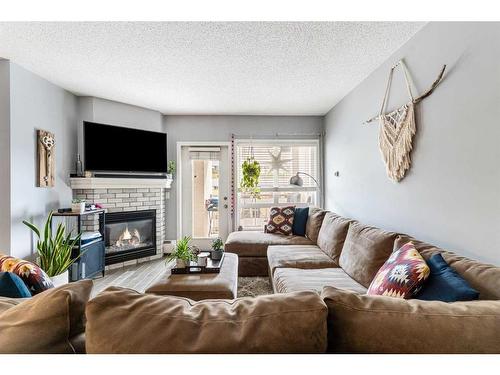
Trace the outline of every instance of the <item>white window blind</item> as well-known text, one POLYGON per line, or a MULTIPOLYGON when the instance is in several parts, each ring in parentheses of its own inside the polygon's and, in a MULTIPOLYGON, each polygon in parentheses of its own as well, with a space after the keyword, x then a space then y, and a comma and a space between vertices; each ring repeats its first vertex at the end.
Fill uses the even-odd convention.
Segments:
POLYGON ((240 141, 236 143, 236 172, 237 180, 236 193, 237 199, 236 220, 237 226, 245 230, 262 230, 269 216, 269 209, 274 206, 294 205, 299 207, 319 204, 320 189, 313 179, 304 174, 299 174, 303 181, 303 187, 290 185, 290 178, 298 172, 307 173, 320 182, 319 173, 320 169, 319 160, 319 144, 317 140, 255 140, 253 141, 240 141), (241 163, 252 155, 260 163, 261 169, 259 184, 261 191, 261 199, 256 199, 245 193, 240 191, 239 187, 242 176, 241 163))
POLYGON ((220 147, 190 147, 189 150, 189 156, 190 160, 220 160, 220 147))

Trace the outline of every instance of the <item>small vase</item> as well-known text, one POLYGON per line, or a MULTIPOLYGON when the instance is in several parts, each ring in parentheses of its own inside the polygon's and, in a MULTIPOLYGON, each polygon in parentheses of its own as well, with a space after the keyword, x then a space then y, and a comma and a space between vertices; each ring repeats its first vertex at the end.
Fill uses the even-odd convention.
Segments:
POLYGON ((207 265, 207 259, 209 255, 209 253, 200 253, 197 258, 197 265, 201 267, 206 267, 207 265))
POLYGON ((67 269, 66 271, 58 275, 51 277, 50 278, 55 288, 69 283, 69 272, 67 269))
POLYGON ((80 202, 82 203, 72 203, 72 212, 77 213, 81 213, 85 212, 85 202, 80 202))

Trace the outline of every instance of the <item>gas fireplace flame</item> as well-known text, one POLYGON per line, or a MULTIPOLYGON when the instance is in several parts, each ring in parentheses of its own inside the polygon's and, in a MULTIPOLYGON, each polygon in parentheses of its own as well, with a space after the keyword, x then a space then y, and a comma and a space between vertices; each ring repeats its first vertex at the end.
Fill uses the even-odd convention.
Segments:
POLYGON ((128 245, 136 245, 140 244, 141 240, 141 238, 138 230, 133 228, 132 232, 129 231, 128 224, 125 229, 119 237, 115 244, 118 247, 122 247, 128 245))

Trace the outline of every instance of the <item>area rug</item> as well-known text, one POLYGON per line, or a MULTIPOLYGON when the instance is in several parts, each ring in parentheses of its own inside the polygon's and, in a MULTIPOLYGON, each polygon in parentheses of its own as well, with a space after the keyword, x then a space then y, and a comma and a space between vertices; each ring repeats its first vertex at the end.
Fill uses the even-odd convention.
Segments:
POLYGON ((268 277, 238 277, 238 297, 254 297, 260 295, 272 294, 273 293, 271 284, 268 277))

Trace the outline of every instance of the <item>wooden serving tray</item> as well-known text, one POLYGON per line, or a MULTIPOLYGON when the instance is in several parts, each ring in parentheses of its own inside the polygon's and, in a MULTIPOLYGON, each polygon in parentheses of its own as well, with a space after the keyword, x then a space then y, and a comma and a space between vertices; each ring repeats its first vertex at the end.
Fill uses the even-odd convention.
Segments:
POLYGON ((222 266, 224 260, 225 254, 223 254, 221 260, 212 260, 211 258, 207 258, 207 266, 192 265, 188 267, 180 268, 171 268, 171 274, 208 274, 219 273, 222 266))

